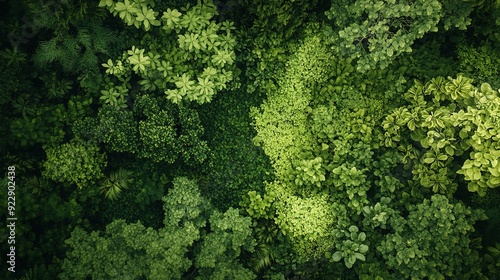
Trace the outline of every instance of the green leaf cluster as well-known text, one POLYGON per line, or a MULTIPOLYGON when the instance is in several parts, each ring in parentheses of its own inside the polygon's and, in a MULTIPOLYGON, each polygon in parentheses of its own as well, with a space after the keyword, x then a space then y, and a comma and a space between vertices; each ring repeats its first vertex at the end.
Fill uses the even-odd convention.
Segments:
POLYGON ((344 259, 344 262, 347 268, 351 268, 355 264, 357 260, 366 261, 365 254, 368 250, 368 246, 362 243, 366 240, 366 233, 358 231, 360 230, 355 226, 350 226, 348 230, 344 233, 349 238, 336 246, 338 250, 332 254, 329 252, 325 253, 326 258, 336 262, 341 261, 339 260, 344 259))
POLYGON ((385 260, 388 267, 394 271, 397 278, 408 278, 415 277, 420 278, 429 277, 429 279, 443 279, 460 275, 465 279, 481 279, 478 252, 471 247, 471 234, 474 230, 473 223, 484 218, 484 213, 471 209, 460 202, 456 203, 450 201, 443 195, 435 194, 430 199, 426 199, 421 203, 410 207, 408 217, 394 220, 392 224, 395 232, 387 234, 377 248, 385 260))
POLYGON ((130 26, 133 25, 137 28, 143 27, 145 31, 149 31, 152 26, 160 26, 160 21, 156 18, 159 13, 150 8, 155 6, 154 1, 133 1, 125 0, 122 2, 115 2, 111 0, 101 0, 99 3, 99 7, 105 7, 116 16, 118 15, 126 24, 130 26))
POLYGON ((436 193, 441 193, 449 196, 455 192, 457 185, 453 180, 456 173, 463 174, 468 183, 469 191, 485 195, 488 188, 498 187, 500 183, 497 158, 499 154, 498 135, 494 124, 498 123, 499 107, 499 96, 488 84, 484 84, 479 88, 473 87, 471 79, 461 76, 447 80, 441 77, 435 78, 424 85, 418 82, 405 94, 405 98, 410 105, 398 108, 388 115, 382 123, 385 133, 385 145, 389 147, 396 147, 400 150, 410 152, 409 156, 416 151, 423 156, 419 159, 413 158, 414 165, 412 169, 413 179, 425 187, 430 188, 436 193), (465 160, 459 170, 451 163, 467 152, 471 156, 465 160), (415 144, 410 148, 404 145, 417 142, 420 147, 415 144), (402 138, 402 134, 411 135, 411 140, 407 138, 402 138))
MULTIPOLYGON (((230 22, 217 23, 213 18, 217 13, 215 6, 211 1, 201 2, 194 6, 188 5, 183 9, 184 13, 169 8, 163 14, 161 21, 154 19, 157 13, 144 7, 140 9, 136 5, 146 5, 145 3, 127 2, 111 3, 109 7, 115 9, 114 13, 125 19, 130 24, 152 22, 156 25, 164 24, 161 30, 151 30, 151 34, 147 33, 142 38, 139 46, 133 46, 123 54, 122 59, 110 60, 102 66, 107 67, 106 73, 113 75, 120 79, 131 77, 132 71, 141 79, 139 82, 145 90, 163 92, 168 100, 176 104, 188 103, 194 101, 200 104, 211 102, 217 92, 226 88, 228 84, 233 78, 236 40, 232 31, 234 28, 230 22), (148 12, 140 19, 134 13, 148 12), (121 9, 118 13, 116 9, 121 9)), ((101 5, 109 5, 105 3, 101 5)))
POLYGON ((68 183, 77 185, 80 189, 82 188, 91 187, 93 183, 100 179, 104 176, 103 169, 107 164, 106 155, 101 152, 98 146, 94 143, 75 138, 69 142, 58 146, 50 147, 46 146, 44 149, 47 155, 47 159, 43 164, 45 169, 43 172, 44 177, 49 178, 55 181, 68 183))
POLYGON ((468 77, 472 78, 479 84, 486 83, 490 83, 493 88, 500 88, 500 83, 497 78, 500 74, 498 67, 500 63, 500 54, 499 47, 491 43, 487 43, 479 47, 469 44, 462 44, 458 46, 457 51, 459 66, 459 71, 468 77))
POLYGON ((65 241, 70 249, 67 253, 62 265, 61 279, 84 279, 88 277, 95 279, 107 279, 112 278, 135 279, 143 277, 150 279, 184 279, 192 267, 196 268, 197 279, 225 279, 229 278, 256 279, 255 275, 237 261, 242 251, 252 251, 255 243, 251 233, 251 219, 240 216, 236 209, 230 209, 223 213, 213 210, 207 200, 201 196, 197 184, 184 177, 179 177, 173 180, 173 187, 163 199, 163 206, 165 213, 164 227, 158 230, 144 227, 140 222, 128 224, 123 220, 116 220, 107 225, 104 232, 96 231, 89 233, 78 227, 72 233, 71 237, 65 241), (208 221, 211 230, 204 231, 208 221), (196 252, 194 256, 187 253, 190 251, 196 252))
POLYGON ((12 135, 18 142, 22 146, 28 146, 33 145, 36 143, 50 145, 57 145, 63 142, 66 132, 64 128, 67 121, 67 112, 63 104, 53 105, 43 105, 35 106, 35 104, 38 100, 27 95, 21 95, 16 100, 14 104, 14 109, 24 116, 20 117, 14 118, 10 124, 10 131, 12 135))
POLYGON ((365 0, 345 1, 332 1, 331 9, 326 12, 327 17, 331 20, 331 28, 327 29, 330 34, 332 41, 336 43, 337 53, 357 60, 357 71, 364 72, 376 68, 385 68, 391 64, 395 57, 412 51, 412 46, 415 41, 423 37, 426 33, 438 31, 438 26, 442 26, 446 29, 453 28, 465 29, 471 23, 469 15, 472 11, 472 4, 455 1, 425 1, 365 0))

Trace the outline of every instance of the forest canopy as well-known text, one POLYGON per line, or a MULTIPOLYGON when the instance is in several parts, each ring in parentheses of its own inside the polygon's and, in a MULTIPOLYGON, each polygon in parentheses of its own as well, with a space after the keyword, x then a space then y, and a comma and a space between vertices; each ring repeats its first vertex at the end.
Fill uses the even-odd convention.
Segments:
POLYGON ((499 279, 500 267, 500 1, 384 0, 292 0, 123 0, 77 1, 49 0, 2 0, 0 53, 1 161, 1 250, 7 267, 0 272, 0 279, 379 279, 499 279))

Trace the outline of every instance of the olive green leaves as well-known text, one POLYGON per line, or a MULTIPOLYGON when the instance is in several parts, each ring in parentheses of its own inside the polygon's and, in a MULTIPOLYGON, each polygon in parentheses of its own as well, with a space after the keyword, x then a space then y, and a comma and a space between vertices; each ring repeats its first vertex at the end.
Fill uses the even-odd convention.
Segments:
POLYGON ((136 22, 142 23, 144 27, 145 31, 147 31, 150 29, 151 25, 155 26, 159 26, 160 25, 160 21, 155 18, 158 14, 158 12, 155 12, 151 9, 146 8, 148 7, 143 6, 141 10, 137 12, 136 17, 136 22))
POLYGON ((150 58, 146 55, 145 57, 144 52, 146 50, 137 48, 134 46, 132 46, 132 49, 127 52, 129 55, 128 60, 133 67, 133 69, 136 73, 140 72, 144 73, 146 71, 146 67, 150 65, 150 58))
POLYGON ((152 1, 130 0, 132 1, 126 0, 122 2, 115 2, 111 0, 101 0, 98 7, 107 7, 110 12, 114 15, 118 15, 126 24, 130 26, 133 25, 137 28, 143 27, 145 31, 150 30, 151 26, 158 26, 162 23, 156 19, 158 13, 147 6, 150 5, 154 5, 152 1))
POLYGON ((424 85, 417 82, 404 96, 411 105, 394 109, 392 113, 386 117, 382 124, 385 131, 385 146, 390 147, 397 147, 400 151, 407 150, 409 143, 418 143, 423 149, 423 154, 418 163, 413 165, 413 178, 423 186, 441 194, 452 195, 458 185, 452 180, 455 172, 450 169, 451 163, 464 153, 468 153, 471 157, 465 160, 461 168, 455 173, 464 175, 465 180, 469 181, 468 186, 469 191, 485 195, 488 188, 494 188, 500 186, 500 178, 498 172, 498 160, 500 156, 498 131, 495 124, 499 122, 500 108, 500 97, 488 84, 484 84, 479 88, 474 87, 470 78, 460 75, 455 78, 447 78, 437 77, 424 85), (411 140, 402 136, 410 132, 411 140), (432 101, 424 101, 426 97, 432 101))
POLYGON ((151 26, 164 25, 160 32, 166 35, 158 38, 146 33, 141 40, 141 46, 133 46, 118 60, 111 60, 101 65, 106 68, 106 73, 115 76, 121 81, 129 80, 134 73, 141 77, 139 83, 144 91, 157 92, 163 92, 167 100, 175 104, 194 102, 201 104, 209 103, 220 90, 227 88, 228 83, 233 79, 236 41, 232 32, 234 25, 230 22, 217 23, 213 18, 216 14, 216 7, 211 1, 201 2, 194 6, 188 5, 180 10, 167 8, 163 13, 160 20, 155 19, 158 13, 148 6, 148 1, 126 1, 114 4, 101 1, 101 6, 107 6, 112 9, 112 13, 121 17, 128 25, 143 26, 145 31, 150 30, 151 26))
POLYGON ((178 24, 180 20, 180 16, 183 15, 176 9, 171 10, 169 7, 166 12, 163 12, 163 16, 160 18, 164 21, 164 25, 163 29, 167 31, 172 30, 173 30, 177 23, 178 24))

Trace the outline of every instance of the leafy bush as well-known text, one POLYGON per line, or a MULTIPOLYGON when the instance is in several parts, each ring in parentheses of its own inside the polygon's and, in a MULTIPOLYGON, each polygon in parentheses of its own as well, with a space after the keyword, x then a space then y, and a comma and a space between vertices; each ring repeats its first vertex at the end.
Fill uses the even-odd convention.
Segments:
POLYGON ((488 188, 494 188, 500 185, 498 158, 500 155, 498 134, 495 125, 499 121, 500 99, 497 92, 493 90, 489 84, 482 84, 480 88, 476 88, 471 84, 472 80, 462 76, 447 79, 440 77, 433 79, 424 85, 418 82, 404 96, 410 106, 397 108, 385 118, 382 124, 385 130, 385 145, 389 147, 397 147, 402 150, 406 144, 412 143, 414 149, 419 150, 423 156, 413 165, 413 179, 425 187, 432 188, 433 192, 451 196, 455 191, 458 185, 453 179, 456 173, 463 174, 468 183, 469 191, 485 195, 488 188), (469 158, 460 163, 461 168, 457 168, 453 163, 460 159, 461 155, 469 153, 469 158), (402 135, 410 135, 411 139, 402 137, 402 135))
POLYGON ((44 163, 45 170, 43 172, 44 176, 58 182, 63 182, 71 184, 75 184, 80 188, 91 187, 93 184, 104 176, 103 169, 107 164, 105 154, 101 153, 99 148, 96 144, 75 138, 69 142, 55 147, 45 147, 45 151, 47 155, 47 159, 44 163))
MULTIPOLYGON (((149 1, 143 2, 126 0, 125 2, 101 1, 100 6, 106 6, 114 15, 118 15, 129 25, 141 27, 153 34, 146 33, 140 42, 142 46, 132 46, 128 51, 124 52, 122 57, 102 64, 106 68, 106 73, 116 76, 121 81, 129 79, 133 72, 137 75, 144 90, 164 92, 168 100, 176 104, 189 103, 193 101, 202 104, 210 102, 219 90, 225 89, 233 77, 235 55, 234 50, 236 43, 232 30, 236 29, 230 21, 218 23, 211 19, 216 15, 216 7, 211 1, 199 2, 195 6, 188 5, 183 9, 184 13, 177 10, 168 8, 161 17, 157 19, 158 13, 149 7, 154 6, 154 2, 149 1), (163 25, 161 30, 150 30, 151 26, 159 26, 163 25)), ((109 90, 102 96, 108 100, 109 90)))
POLYGON ((201 196, 196 183, 180 176, 173 181, 174 186, 163 199, 163 206, 165 213, 164 227, 158 230, 144 227, 140 222, 128 224, 123 220, 116 220, 106 226, 106 230, 102 233, 95 231, 89 234, 79 227, 75 228, 70 238, 65 241, 70 248, 62 265, 61 279, 84 279, 89 276, 94 279, 127 278, 134 279, 144 277, 151 279, 182 279, 192 266, 196 267, 199 279, 220 279, 229 278, 256 279, 255 275, 237 261, 243 250, 252 252, 255 242, 251 234, 251 219, 240 216, 236 209, 230 209, 223 213, 213 210, 206 199, 201 196), (210 225, 210 232, 203 232, 208 221, 210 225), (196 252, 194 256, 188 252, 196 252))
POLYGON ((410 207, 408 217, 395 219, 392 224, 395 232, 387 235, 377 248, 385 260, 388 267, 396 273, 398 278, 407 278, 416 277, 421 278, 428 277, 432 279, 443 279, 460 275, 465 279, 481 279, 479 253, 471 247, 471 234, 474 230, 473 223, 484 218, 484 213, 469 208, 460 203, 450 202, 444 195, 434 194, 430 200, 426 199, 421 203, 410 207))

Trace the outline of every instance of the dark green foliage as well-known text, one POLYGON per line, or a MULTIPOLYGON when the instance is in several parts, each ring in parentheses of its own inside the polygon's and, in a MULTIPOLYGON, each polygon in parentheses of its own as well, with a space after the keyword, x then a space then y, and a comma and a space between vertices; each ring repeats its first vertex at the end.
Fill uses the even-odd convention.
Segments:
POLYGON ((500 71, 498 65, 500 65, 500 47, 490 44, 485 44, 480 47, 475 47, 471 45, 462 45, 458 46, 459 71, 472 78, 479 84, 484 83, 490 83, 493 88, 500 88, 500 82, 498 78, 500 75, 500 71))
POLYGON ((112 44, 116 41, 116 34, 110 30, 102 26, 97 22, 94 23, 90 22, 85 25, 78 27, 76 33, 72 34, 68 32, 62 32, 58 33, 52 38, 41 43, 34 57, 35 64, 42 68, 52 63, 57 63, 61 66, 63 71, 71 74, 75 73, 90 72, 97 71, 98 67, 98 59, 97 54, 101 53, 108 54, 112 44))
POLYGON ((139 115, 141 119, 138 124, 139 139, 141 144, 138 151, 138 156, 152 159, 155 161, 164 161, 170 163, 174 163, 180 154, 187 164, 197 164, 202 163, 205 159, 208 148, 203 140, 199 139, 203 132, 203 128, 200 126, 197 112, 191 109, 183 107, 174 107, 172 104, 161 101, 147 95, 138 98, 135 105, 135 110, 139 115), (192 149, 183 149, 191 145, 192 149), (177 123, 179 128, 175 127, 177 123))
POLYGON ((47 270, 44 265, 39 265, 37 266, 32 267, 34 268, 30 268, 26 274, 24 274, 20 280, 48 280, 52 279, 50 274, 47 271, 47 270))
POLYGON ((77 136, 105 143, 110 151, 133 154, 140 158, 151 159, 156 162, 166 162, 171 164, 180 159, 189 166, 197 166, 205 161, 209 150, 205 140, 203 139, 204 129, 201 125, 197 111, 187 107, 174 105, 162 99, 148 95, 143 95, 136 98, 133 104, 133 110, 122 109, 114 106, 105 105, 99 109, 97 120, 88 118, 77 122, 73 130, 77 136))
POLYGON ((27 55, 21 51, 20 51, 18 47, 17 46, 10 49, 8 48, 0 52, 0 57, 7 62, 6 67, 11 66, 17 69, 18 68, 26 61, 27 55))
POLYGON ((102 18, 103 14, 97 7, 95 4, 82 0, 52 2, 48 1, 44 2, 40 1, 24 1, 29 8, 32 18, 33 25, 37 28, 41 29, 45 28, 58 31, 67 30, 76 24, 84 23, 90 19, 98 19, 102 18))
POLYGON ((484 255, 484 259, 483 263, 484 269, 487 273, 484 273, 490 277, 487 279, 494 280, 499 279, 500 271, 500 243, 496 243, 495 246, 488 247, 487 249, 488 253, 484 255))
MULTIPOLYGON (((23 222, 16 221, 16 278, 33 276, 33 279, 53 279, 59 269, 58 265, 45 265, 55 258, 64 257, 65 248, 54 244, 63 244, 64 240, 68 238, 71 231, 75 225, 85 223, 82 217, 84 209, 76 200, 65 197, 66 191, 58 184, 39 177, 24 175, 34 168, 25 169, 29 166, 20 161, 16 161, 25 166, 17 165, 16 170, 16 193, 16 217, 23 217, 23 222), (33 248, 38 248, 34 252, 33 248), (48 223, 52 226, 47 227, 48 223)), ((13 279, 11 273, 6 270, 0 274, 3 279, 13 279)), ((8 236, 7 227, 1 227, 0 236, 8 236)), ((7 209, 7 199, 0 201, 1 208, 7 209)), ((1 249, 7 252, 9 244, 2 242, 1 249)), ((0 180, 3 185, 7 185, 7 176, 4 180, 0 180)))
POLYGON ((249 115, 250 107, 261 103, 261 98, 255 95, 249 96, 244 88, 236 90, 225 92, 219 96, 211 103, 200 109, 200 119, 206 131, 207 143, 211 151, 206 163, 202 165, 203 172, 208 177, 199 183, 202 193, 211 199, 213 204, 220 209, 224 209, 228 207, 237 207, 241 197, 246 196, 249 190, 259 190, 263 188, 263 182, 272 178, 272 170, 268 159, 261 148, 254 145, 252 139, 256 134, 250 124, 251 120, 249 115))
POLYGON ((121 168, 116 171, 112 172, 109 176, 104 182, 99 189, 100 189, 100 193, 104 193, 107 199, 116 200, 120 196, 122 191, 128 189, 133 182, 132 176, 132 172, 121 168))
MULTIPOLYGON (((0 139, 1 167, 6 177, 1 184, 16 180, 16 274, 3 270, 0 279, 361 279, 497 279, 499 274, 500 198, 499 79, 500 5, 498 0, 354 0, 273 0, 173 1, 133 0, 68 1, 6 0, 0 11, 0 64, 0 139), (16 166, 16 175, 6 173, 8 166, 16 166)), ((5 236, 9 228, 0 227, 0 235, 5 236)), ((0 206, 5 210, 7 199, 1 199, 0 206)), ((5 241, 1 251, 10 252, 5 241)))
POLYGON ((395 232, 387 235, 377 248, 384 258, 389 268, 396 272, 396 279, 414 277, 436 279, 443 279, 455 276, 461 279, 482 279, 479 264, 479 254, 471 246, 471 240, 470 233, 474 231, 473 225, 477 220, 484 219, 484 213, 472 210, 460 203, 453 203, 441 195, 433 195, 430 200, 425 199, 423 203, 410 207, 408 218, 392 220, 395 232))
POLYGON ((453 59, 453 53, 451 49, 451 42, 447 42, 445 38, 441 38, 436 36, 427 36, 427 37, 417 41, 414 45, 413 50, 410 54, 402 56, 396 60, 400 63, 396 63, 391 67, 401 67, 398 65, 403 65, 406 69, 406 73, 408 81, 411 81, 415 79, 422 81, 429 80, 437 76, 441 76, 445 77, 450 76, 455 76, 458 72, 456 63, 453 59))
POLYGON ((13 105, 16 111, 24 116, 13 119, 10 125, 10 131, 21 146, 29 146, 38 143, 50 145, 57 145, 61 143, 65 136, 65 132, 64 128, 66 115, 66 110, 62 104, 56 105, 37 105, 39 100, 28 95, 25 95, 18 97, 13 105))
POLYGON ((137 125, 132 112, 127 110, 123 110, 110 106, 104 106, 99 109, 98 118, 99 123, 89 129, 96 129, 95 133, 99 140, 107 144, 110 150, 117 152, 128 152, 135 153, 138 148, 138 134, 137 125))
POLYGON ((329 31, 338 53, 357 60, 357 70, 361 72, 380 67, 385 68, 397 57, 412 50, 412 44, 429 32, 437 32, 439 26, 447 30, 454 27, 464 31, 471 22, 469 16, 473 7, 471 3, 459 1, 391 1, 365 0, 345 1, 332 1, 332 7, 326 14, 333 24, 329 31))
POLYGON ((231 208, 223 214, 212 210, 207 200, 200 195, 197 185, 185 178, 180 177, 173 181, 174 186, 163 199, 163 206, 165 214, 164 227, 158 230, 144 227, 140 222, 128 224, 123 220, 116 220, 106 226, 104 234, 95 231, 89 234, 77 227, 66 242, 70 248, 62 265, 61 279, 84 279, 89 276, 95 279, 123 278, 128 277, 135 279, 145 277, 149 279, 185 279, 184 275, 193 264, 196 268, 199 279, 224 279, 228 278, 255 279, 255 275, 237 261, 242 250, 252 251, 255 243, 251 235, 251 219, 240 216, 237 210, 231 208), (196 253, 193 262, 187 254, 191 249, 196 253), (208 221, 211 229, 205 232, 204 228, 208 221))

